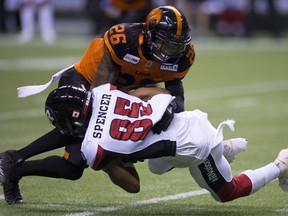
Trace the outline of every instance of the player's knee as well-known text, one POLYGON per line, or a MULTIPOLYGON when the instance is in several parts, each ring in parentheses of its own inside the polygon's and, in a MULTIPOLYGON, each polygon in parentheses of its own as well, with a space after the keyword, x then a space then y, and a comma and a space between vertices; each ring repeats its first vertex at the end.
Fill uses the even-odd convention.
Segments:
POLYGON ((85 171, 81 168, 76 168, 72 171, 74 172, 70 172, 70 180, 77 180, 81 178, 83 174, 83 171, 85 171))
POLYGON ((112 179, 110 175, 110 178, 114 184, 120 187, 124 190, 129 193, 138 193, 140 190, 140 184, 139 180, 134 179, 131 181, 127 182, 125 181, 123 182, 121 178, 121 180, 117 180, 113 178, 112 179))
POLYGON ((70 171, 69 169, 67 177, 71 180, 77 180, 81 178, 83 174, 84 170, 83 168, 72 165, 70 168, 70 171))
POLYGON ((73 180, 77 180, 81 178, 83 174, 84 170, 84 168, 79 166, 77 166, 64 159, 66 164, 65 169, 65 179, 73 180))
POLYGON ((62 178, 70 180, 75 180, 80 179, 82 175, 85 167, 77 166, 68 161, 62 157, 58 156, 51 156, 44 159, 36 161, 36 166, 41 166, 41 170, 45 175, 46 176, 57 178, 62 178))

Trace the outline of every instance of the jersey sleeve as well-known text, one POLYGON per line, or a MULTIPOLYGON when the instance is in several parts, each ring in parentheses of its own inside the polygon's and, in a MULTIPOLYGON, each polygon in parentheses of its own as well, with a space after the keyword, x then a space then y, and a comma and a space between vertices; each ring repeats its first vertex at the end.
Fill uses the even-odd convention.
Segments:
POLYGON ((104 42, 102 38, 96 38, 91 41, 91 42, 80 61, 74 64, 75 70, 79 73, 91 84, 92 80, 98 69, 99 64, 104 54, 104 42))

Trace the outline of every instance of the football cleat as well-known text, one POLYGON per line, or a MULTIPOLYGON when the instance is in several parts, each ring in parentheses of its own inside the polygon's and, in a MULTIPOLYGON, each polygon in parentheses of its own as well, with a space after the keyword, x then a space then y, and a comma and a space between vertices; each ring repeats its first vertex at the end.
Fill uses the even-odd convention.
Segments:
POLYGON ((17 160, 14 159, 12 155, 13 152, 17 152, 15 151, 9 150, 11 151, 8 151, 0 153, 0 183, 2 184, 8 181, 8 180, 10 176, 17 164, 17 160))
POLYGON ((2 184, 3 188, 4 196, 6 202, 10 205, 21 204, 23 203, 23 199, 20 193, 20 191, 18 183, 20 181, 11 182, 13 181, 8 181, 2 184))
POLYGON ((232 139, 224 140, 223 143, 224 146, 224 150, 223 154, 225 158, 226 158, 229 163, 232 163, 235 158, 235 155, 239 154, 239 153, 247 150, 247 145, 248 143, 246 139, 242 138, 234 138, 232 139))
POLYGON ((280 173, 278 178, 280 187, 283 191, 288 192, 288 149, 284 149, 279 152, 278 156, 275 161, 276 166, 280 169, 280 173))

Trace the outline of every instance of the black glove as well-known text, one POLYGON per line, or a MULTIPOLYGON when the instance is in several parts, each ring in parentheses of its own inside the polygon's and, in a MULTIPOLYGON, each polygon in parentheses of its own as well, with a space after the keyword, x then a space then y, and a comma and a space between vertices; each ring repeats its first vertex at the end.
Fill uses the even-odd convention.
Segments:
POLYGON ((153 133, 158 134, 159 134, 163 131, 166 131, 167 129, 174 117, 175 110, 177 109, 177 105, 175 101, 176 100, 172 100, 168 106, 167 106, 166 110, 163 115, 160 121, 155 124, 152 128, 153 133))

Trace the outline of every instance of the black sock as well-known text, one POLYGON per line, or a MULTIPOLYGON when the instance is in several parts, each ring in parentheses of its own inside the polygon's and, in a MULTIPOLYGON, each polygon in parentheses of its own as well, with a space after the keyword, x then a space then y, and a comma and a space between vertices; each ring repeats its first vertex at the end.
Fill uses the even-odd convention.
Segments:
POLYGON ((14 172, 11 177, 11 180, 16 180, 21 178, 25 176, 39 176, 55 178, 62 178, 70 180, 76 180, 80 178, 82 176, 84 169, 83 167, 76 166, 71 163, 62 157, 58 156, 50 156, 46 158, 39 160, 25 161, 20 165, 16 167, 14 172))

